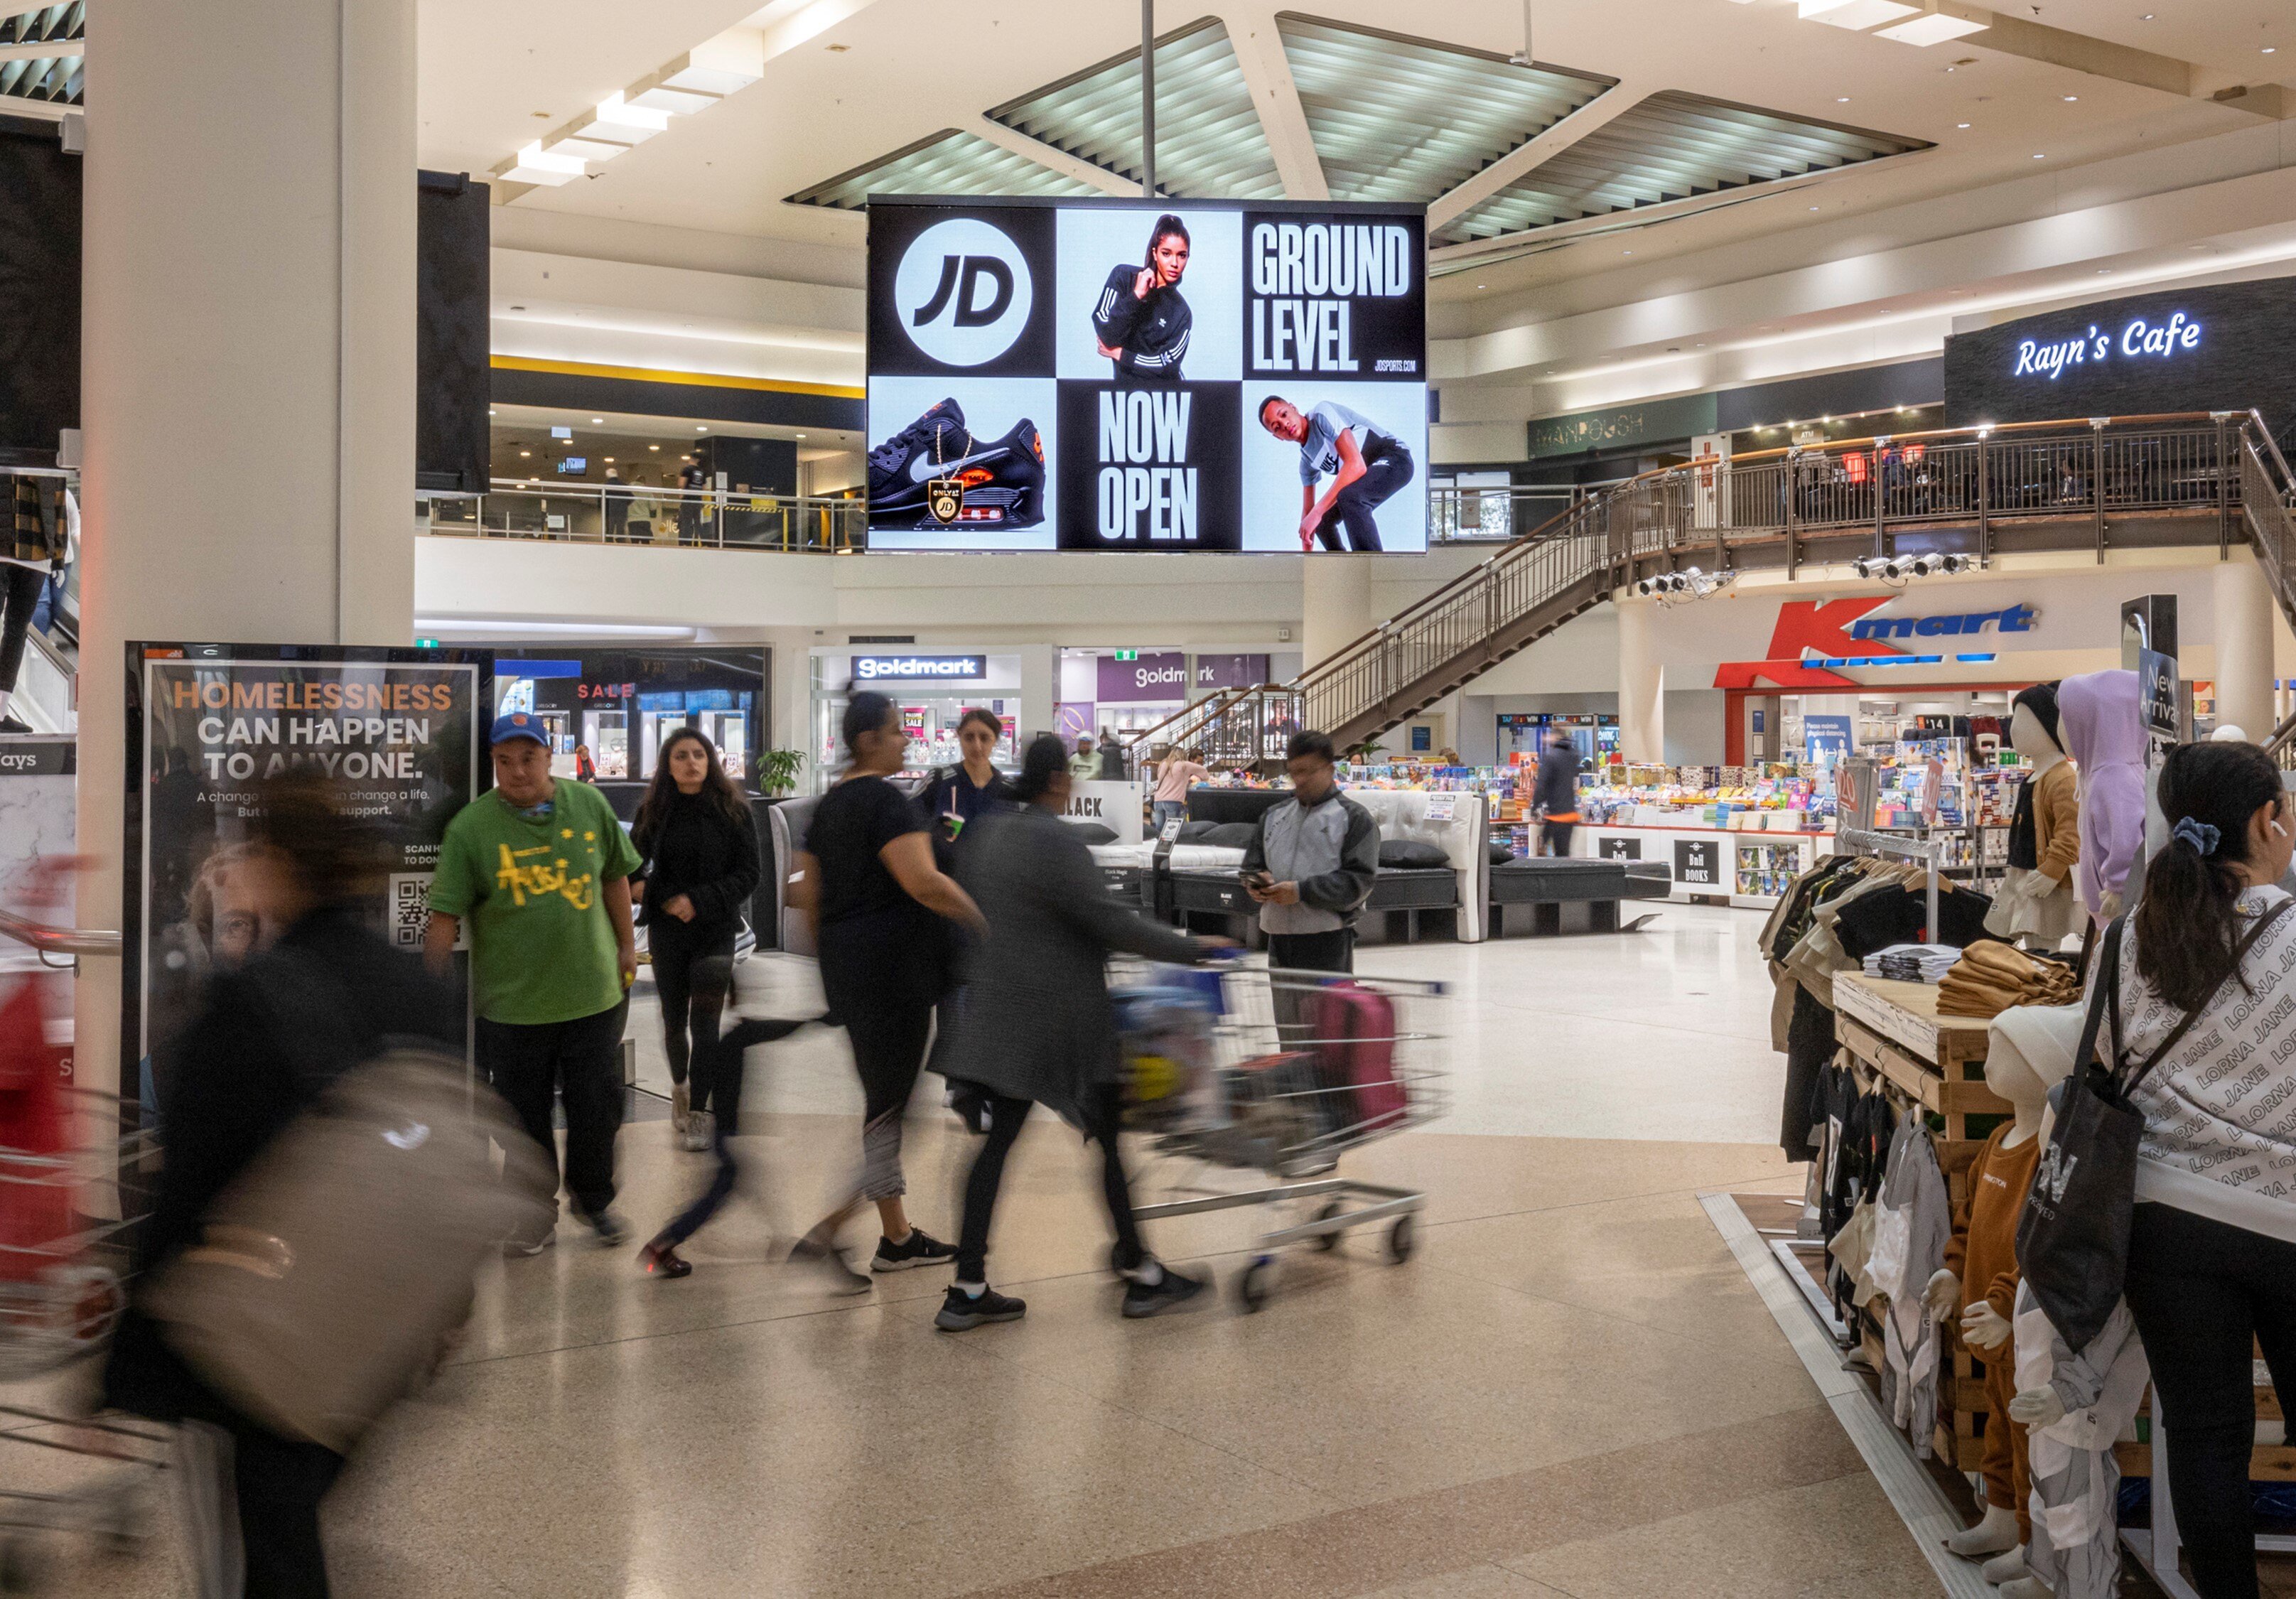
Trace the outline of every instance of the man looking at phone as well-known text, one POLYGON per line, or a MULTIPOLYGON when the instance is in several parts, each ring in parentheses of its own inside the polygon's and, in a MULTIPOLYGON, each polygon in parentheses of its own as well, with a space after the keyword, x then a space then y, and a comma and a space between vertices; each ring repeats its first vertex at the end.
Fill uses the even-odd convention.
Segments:
POLYGON ((1292 801, 1271 806, 1261 816, 1257 835, 1247 848, 1242 874, 1244 887, 1259 907, 1260 926, 1268 938, 1271 965, 1281 970, 1351 972, 1355 921, 1370 896, 1378 867, 1380 828, 1366 808, 1344 795, 1335 781, 1333 745, 1327 734, 1304 730, 1293 734, 1287 746, 1287 769, 1293 790, 1292 801))

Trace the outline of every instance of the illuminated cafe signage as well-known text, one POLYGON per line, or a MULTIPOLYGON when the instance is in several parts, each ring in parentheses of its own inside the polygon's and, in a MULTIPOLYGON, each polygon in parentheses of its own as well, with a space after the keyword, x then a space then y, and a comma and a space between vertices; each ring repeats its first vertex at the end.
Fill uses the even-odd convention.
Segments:
POLYGON ((2016 347, 2013 375, 2044 377, 2054 382, 2069 365, 2102 365, 2117 358, 2168 360, 2201 348, 2204 324, 2178 309, 2164 322, 2156 323, 2141 316, 2130 318, 2116 335, 2092 323, 2080 336, 2048 341, 2023 338, 2016 347))
POLYGON ((986 677, 986 658, 982 655, 857 655, 853 660, 853 682, 863 683, 887 680, 914 681, 927 680, 980 681, 986 677))

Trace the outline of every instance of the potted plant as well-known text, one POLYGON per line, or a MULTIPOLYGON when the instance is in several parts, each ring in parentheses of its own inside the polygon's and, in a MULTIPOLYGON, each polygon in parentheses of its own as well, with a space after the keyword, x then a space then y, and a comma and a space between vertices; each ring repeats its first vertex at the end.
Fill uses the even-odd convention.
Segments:
POLYGON ((797 750, 777 749, 760 751, 756 759, 756 783, 759 791, 769 797, 784 797, 794 791, 805 757, 804 752, 797 750))

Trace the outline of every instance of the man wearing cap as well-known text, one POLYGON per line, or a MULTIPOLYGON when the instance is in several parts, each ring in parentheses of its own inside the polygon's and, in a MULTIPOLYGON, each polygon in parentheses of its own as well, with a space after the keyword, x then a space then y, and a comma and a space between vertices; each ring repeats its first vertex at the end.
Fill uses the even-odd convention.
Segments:
MULTIPOLYGON (((628 881, 641 859, 603 795, 586 783, 552 777, 547 738, 538 718, 517 711, 497 718, 491 733, 494 789, 458 813, 447 830, 430 896, 425 955, 435 972, 447 973, 459 933, 468 922, 477 1015, 477 1067, 515 1111, 528 1132, 556 1160, 553 1099, 562 1097, 568 1134, 562 1178, 576 1214, 608 1245, 622 1242, 627 1226, 614 1212, 614 1145, 621 1118, 620 1043, 636 960, 628 881)), ((515 1252, 537 1253, 554 1241, 554 1231, 510 1244, 515 1252)))

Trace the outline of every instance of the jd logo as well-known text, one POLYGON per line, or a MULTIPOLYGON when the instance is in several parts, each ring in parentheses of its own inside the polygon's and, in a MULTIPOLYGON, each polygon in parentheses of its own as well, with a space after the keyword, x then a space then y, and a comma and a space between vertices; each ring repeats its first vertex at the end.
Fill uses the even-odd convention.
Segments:
POLYGON ((964 485, 960 479, 954 477, 942 477, 931 480, 926 484, 929 511, 933 519, 943 523, 955 523, 958 519, 964 504, 964 485))
POLYGON ((2061 1147, 2052 1144, 2044 1152, 2036 1185, 2047 1193, 2052 1203, 2062 1203, 2070 1179, 2079 1163, 2079 1157, 2066 1157, 2061 1147))
POLYGON ((980 219, 957 217, 928 227, 907 247, 895 276, 894 291, 900 324, 921 351, 938 363, 955 366, 978 366, 996 359, 1010 348, 1027 324, 1033 302, 1033 287, 1026 261, 1011 239, 998 228, 980 219))

